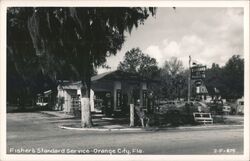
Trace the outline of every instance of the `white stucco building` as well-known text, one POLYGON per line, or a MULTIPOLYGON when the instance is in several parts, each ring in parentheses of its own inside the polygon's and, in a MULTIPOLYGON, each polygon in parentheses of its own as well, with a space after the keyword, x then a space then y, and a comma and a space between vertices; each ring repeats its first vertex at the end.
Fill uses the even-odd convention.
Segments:
MULTIPOLYGON (((113 72, 108 72, 91 77, 91 90, 90 97, 91 111, 94 112, 94 111, 99 112, 101 111, 107 114, 116 113, 122 112, 125 113, 129 111, 129 104, 134 102, 140 98, 140 105, 147 109, 147 96, 148 84, 147 80, 141 78, 136 74, 129 73, 120 71, 111 71, 113 72)), ((62 81, 58 86, 58 93, 57 97, 63 99, 62 110, 65 112, 69 113, 73 112, 74 101, 81 97, 81 89, 82 85, 80 81, 71 82, 69 81, 62 81)))

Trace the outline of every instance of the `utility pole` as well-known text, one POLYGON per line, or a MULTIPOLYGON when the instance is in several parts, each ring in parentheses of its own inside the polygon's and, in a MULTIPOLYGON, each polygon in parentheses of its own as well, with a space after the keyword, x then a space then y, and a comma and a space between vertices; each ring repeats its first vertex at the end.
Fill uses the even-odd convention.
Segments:
POLYGON ((191 57, 189 54, 189 69, 188 82, 188 103, 190 103, 190 99, 191 87, 191 57))

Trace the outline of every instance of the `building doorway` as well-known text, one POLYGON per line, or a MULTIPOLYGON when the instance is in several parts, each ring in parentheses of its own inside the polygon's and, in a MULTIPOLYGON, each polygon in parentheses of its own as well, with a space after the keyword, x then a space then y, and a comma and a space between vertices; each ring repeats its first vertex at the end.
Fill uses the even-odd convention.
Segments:
POLYGON ((109 91, 96 91, 95 94, 94 101, 94 105, 95 111, 101 112, 107 116, 111 116, 113 111, 113 106, 112 97, 113 99, 111 92, 109 91))

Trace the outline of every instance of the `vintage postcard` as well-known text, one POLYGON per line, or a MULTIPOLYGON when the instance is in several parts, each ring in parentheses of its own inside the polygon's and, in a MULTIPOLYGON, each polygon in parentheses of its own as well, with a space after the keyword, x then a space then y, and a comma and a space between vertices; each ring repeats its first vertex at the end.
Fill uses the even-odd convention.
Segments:
POLYGON ((0 112, 1 126, 1 161, 18 160, 153 160, 220 160, 245 161, 249 160, 249 1, 96 1, 62 1, 56 0, 48 1, 16 0, 10 1, 4 0, 0 2, 1 8, 1 87, 1 108, 0 112))

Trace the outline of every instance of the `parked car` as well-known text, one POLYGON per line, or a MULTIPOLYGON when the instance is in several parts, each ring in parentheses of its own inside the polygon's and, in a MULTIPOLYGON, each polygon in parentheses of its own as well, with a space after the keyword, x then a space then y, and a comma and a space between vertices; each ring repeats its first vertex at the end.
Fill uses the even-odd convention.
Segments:
POLYGON ((238 114, 243 115, 244 113, 244 100, 242 97, 240 100, 239 98, 236 102, 237 106, 236 104, 236 114, 238 114))
POLYGON ((223 114, 228 115, 231 113, 231 107, 229 105, 225 104, 224 104, 222 108, 222 110, 223 114))
POLYGON ((238 114, 239 115, 243 115, 244 113, 244 99, 242 98, 238 99, 236 101, 232 101, 230 104, 231 108, 231 114, 233 115, 238 114))
POLYGON ((211 100, 209 104, 208 102, 208 106, 210 107, 210 112, 214 115, 219 114, 219 115, 223 114, 223 101, 221 100, 211 100))
POLYGON ((44 108, 48 106, 48 102, 47 98, 43 96, 40 94, 38 94, 38 97, 36 103, 37 106, 40 107, 44 108))

